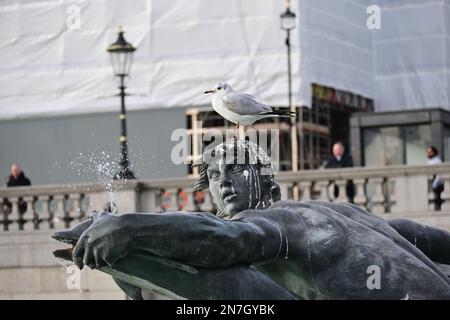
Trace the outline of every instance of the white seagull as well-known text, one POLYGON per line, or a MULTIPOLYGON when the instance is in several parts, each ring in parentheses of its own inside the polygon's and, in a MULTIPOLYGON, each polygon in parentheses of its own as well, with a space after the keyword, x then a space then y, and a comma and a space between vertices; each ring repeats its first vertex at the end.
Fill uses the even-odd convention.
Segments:
POLYGON ((256 98, 251 95, 234 91, 228 83, 222 82, 216 85, 214 89, 205 91, 204 94, 212 93, 212 105, 215 111, 230 122, 237 124, 238 129, 240 124, 242 125, 251 125, 255 122, 261 119, 271 117, 292 117, 296 115, 289 111, 284 111, 274 110, 269 106, 256 100, 256 98))

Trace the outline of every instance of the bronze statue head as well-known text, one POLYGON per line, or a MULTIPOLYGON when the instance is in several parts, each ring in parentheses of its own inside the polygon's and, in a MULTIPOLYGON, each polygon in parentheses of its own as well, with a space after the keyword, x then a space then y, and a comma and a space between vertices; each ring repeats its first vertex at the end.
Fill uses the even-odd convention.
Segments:
POLYGON ((213 148, 207 149, 199 160, 193 164, 199 167, 199 178, 196 182, 193 188, 194 191, 201 191, 209 188, 214 202, 218 210, 217 215, 222 218, 227 217, 231 217, 240 212, 247 209, 265 209, 274 202, 280 200, 280 188, 274 181, 274 171, 269 158, 263 149, 249 141, 239 140, 224 142, 213 148))

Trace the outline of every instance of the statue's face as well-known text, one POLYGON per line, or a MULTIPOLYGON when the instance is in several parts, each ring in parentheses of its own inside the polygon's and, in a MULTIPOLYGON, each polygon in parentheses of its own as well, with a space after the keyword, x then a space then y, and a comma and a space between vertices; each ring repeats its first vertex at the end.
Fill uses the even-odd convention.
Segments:
POLYGON ((209 181, 209 189, 219 209, 228 215, 232 216, 244 210, 255 207, 259 200, 259 196, 257 197, 252 186, 255 182, 260 183, 254 179, 255 170, 259 172, 253 165, 245 164, 233 164, 217 163, 213 162, 208 168, 207 172, 209 181))

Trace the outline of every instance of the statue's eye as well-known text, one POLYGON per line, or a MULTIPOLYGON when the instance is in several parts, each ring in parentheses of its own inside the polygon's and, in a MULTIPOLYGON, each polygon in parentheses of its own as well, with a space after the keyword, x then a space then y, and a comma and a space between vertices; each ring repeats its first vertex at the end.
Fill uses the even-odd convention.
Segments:
POLYGON ((216 171, 212 171, 209 175, 209 178, 213 180, 215 180, 219 179, 220 175, 220 173, 216 171))
POLYGON ((232 171, 234 172, 238 172, 242 171, 243 167, 242 165, 235 165, 232 167, 232 171))

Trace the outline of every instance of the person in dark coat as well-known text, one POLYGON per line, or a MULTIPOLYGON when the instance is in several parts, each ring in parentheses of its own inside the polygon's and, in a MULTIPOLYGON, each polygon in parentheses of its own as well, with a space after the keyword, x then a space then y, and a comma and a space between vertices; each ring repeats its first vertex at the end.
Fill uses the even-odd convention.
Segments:
POLYGON ((19 165, 15 164, 13 164, 11 168, 11 174, 7 179, 7 184, 6 182, 7 187, 29 186, 31 186, 31 181, 27 178, 19 165))
MULTIPOLYGON (((325 168, 329 169, 346 168, 353 167, 353 161, 352 156, 345 152, 345 148, 342 142, 337 142, 333 144, 332 153, 332 157, 326 162, 325 168)), ((346 194, 349 200, 349 202, 353 203, 355 193, 354 189, 354 185, 352 181, 348 179, 346 187, 346 194)), ((339 187, 335 184, 334 191, 334 196, 338 198, 339 192, 339 187)))
MULTIPOLYGON (((13 164, 11 167, 11 175, 7 177, 6 186, 10 187, 31 186, 31 182, 29 178, 27 178, 21 168, 18 164, 13 164)), ((10 213, 12 209, 12 203, 7 199, 3 199, 3 212, 10 213)), ((26 212, 27 208, 27 203, 21 198, 19 198, 19 207, 20 213, 26 212)))

